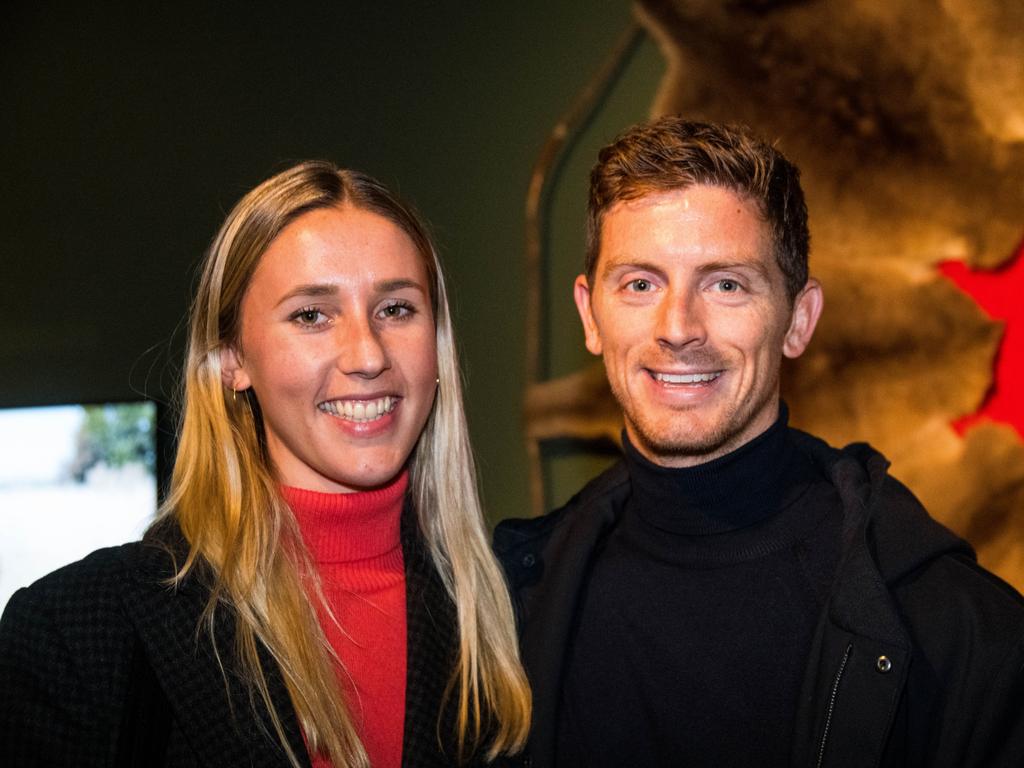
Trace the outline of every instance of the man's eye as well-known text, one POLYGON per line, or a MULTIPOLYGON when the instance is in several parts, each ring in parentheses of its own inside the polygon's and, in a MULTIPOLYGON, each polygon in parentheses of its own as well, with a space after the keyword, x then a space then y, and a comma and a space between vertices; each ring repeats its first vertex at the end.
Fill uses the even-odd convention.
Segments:
POLYGON ((627 285, 628 289, 634 292, 646 292, 651 290, 652 286, 648 280, 641 278, 630 281, 627 285))
POLYGON ((733 293, 741 290, 741 286, 737 281, 730 279, 723 279, 716 282, 716 284, 719 290, 725 293, 733 293))

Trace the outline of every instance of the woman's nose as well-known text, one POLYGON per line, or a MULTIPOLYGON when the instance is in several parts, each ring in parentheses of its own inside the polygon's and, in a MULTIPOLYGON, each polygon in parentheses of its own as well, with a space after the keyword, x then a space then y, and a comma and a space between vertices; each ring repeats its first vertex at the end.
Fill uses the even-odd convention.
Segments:
POLYGON ((387 352, 378 331, 369 320, 359 319, 340 325, 336 332, 338 337, 338 367, 343 373, 373 379, 390 366, 387 352))

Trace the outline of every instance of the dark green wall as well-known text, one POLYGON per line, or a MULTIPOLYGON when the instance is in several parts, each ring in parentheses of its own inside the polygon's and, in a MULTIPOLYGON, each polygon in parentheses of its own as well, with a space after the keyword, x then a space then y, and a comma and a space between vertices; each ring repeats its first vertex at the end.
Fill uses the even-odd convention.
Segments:
MULTIPOLYGON (((526 473, 520 426, 523 359, 523 206, 531 168, 551 128, 631 20, 628 2, 526 2, 514 3, 386 4, 323 2, 301 8, 281 3, 178 3, 164 10, 48 9, 46 3, 20 3, 0 12, 0 260, 0 406, 130 398, 140 392, 161 397, 172 389, 181 349, 182 326, 196 263, 221 218, 243 191, 292 160, 321 156, 373 173, 414 201, 432 224, 448 266, 468 384, 468 409, 492 518, 525 511, 526 473)), ((650 96, 637 94, 638 118, 650 96)))

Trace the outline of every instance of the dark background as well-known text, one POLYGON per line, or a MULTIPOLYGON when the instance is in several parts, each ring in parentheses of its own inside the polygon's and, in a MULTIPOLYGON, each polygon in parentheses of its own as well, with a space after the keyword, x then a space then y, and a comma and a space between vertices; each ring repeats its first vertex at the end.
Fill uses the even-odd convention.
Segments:
MULTIPOLYGON (((245 190, 297 159, 321 157, 370 172, 411 200, 431 223, 448 269, 468 388, 468 411, 491 519, 526 512, 526 467, 521 432, 524 281, 524 201, 532 167, 553 126, 631 21, 628 2, 382 3, 176 3, 157 10, 129 5, 120 10, 48 3, 8 3, 0 15, 0 335, 0 407, 172 396, 181 359, 184 322, 196 266, 225 213, 245 190)), ((634 117, 642 117, 651 93, 636 93, 634 117)), ((568 206, 582 230, 584 200, 568 206)))

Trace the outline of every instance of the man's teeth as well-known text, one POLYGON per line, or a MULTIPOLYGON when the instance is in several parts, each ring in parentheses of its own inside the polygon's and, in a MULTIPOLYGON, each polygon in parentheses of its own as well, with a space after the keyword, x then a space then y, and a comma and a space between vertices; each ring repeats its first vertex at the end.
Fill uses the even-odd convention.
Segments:
POLYGON ((717 378, 722 374, 719 370, 718 372, 687 374, 654 373, 654 378, 658 381, 673 384, 691 384, 711 381, 717 378))
POLYGON ((354 401, 348 400, 323 402, 317 406, 320 410, 343 419, 358 422, 368 422, 376 420, 391 412, 397 403, 397 398, 386 396, 377 400, 363 401, 354 401))

